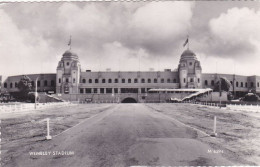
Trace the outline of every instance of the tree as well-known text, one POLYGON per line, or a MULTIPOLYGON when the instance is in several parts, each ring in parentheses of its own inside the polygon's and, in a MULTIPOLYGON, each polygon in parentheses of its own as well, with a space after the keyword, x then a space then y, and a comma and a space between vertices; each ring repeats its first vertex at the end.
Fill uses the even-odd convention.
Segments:
POLYGON ((20 100, 28 100, 29 96, 28 94, 31 90, 32 92, 32 83, 31 79, 27 76, 23 75, 17 86, 19 90, 18 95, 17 99, 18 98, 20 100))
POLYGON ((218 92, 217 91, 219 92, 224 91, 229 92, 230 89, 232 85, 231 84, 229 81, 229 80, 224 77, 220 77, 218 81, 217 81, 215 85, 214 90, 214 91, 218 92))

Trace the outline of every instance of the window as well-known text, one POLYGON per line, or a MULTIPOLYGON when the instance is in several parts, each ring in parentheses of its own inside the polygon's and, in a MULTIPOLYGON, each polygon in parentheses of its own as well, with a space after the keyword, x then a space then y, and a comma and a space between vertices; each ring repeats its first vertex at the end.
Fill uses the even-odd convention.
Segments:
POLYGON ((178 82, 177 81, 174 77, 173 82, 174 83, 178 82))
POLYGON ((98 93, 98 89, 96 88, 94 88, 93 91, 94 93, 98 93))
POLYGON ((104 79, 102 79, 102 83, 106 83, 106 80, 104 79))
POLYGON ((143 77, 141 80, 141 83, 145 83, 145 79, 143 77))
POLYGON ((40 81, 37 81, 37 86, 40 87, 41 86, 40 81))
POLYGON ((198 83, 200 83, 200 78, 198 78, 198 83))
POLYGON ((245 83, 245 87, 248 87, 247 82, 245 83))
POLYGON ((211 80, 211 86, 214 86, 214 80, 211 80))
POLYGON ((17 82, 15 82, 15 88, 19 87, 18 86, 17 82))
POLYGON ((89 94, 91 93, 91 88, 86 88, 85 91, 88 95, 89 94))
POLYGON ((34 88, 34 81, 31 82, 31 83, 34 88))
POLYGON ((118 93, 118 88, 114 88, 114 93, 118 93))
POLYGON ((257 82, 257 87, 259 87, 259 82, 257 82))
POLYGON ((170 83, 172 81, 169 79, 167 79, 167 83, 170 83))
POLYGON ((105 90, 104 88, 100 88, 100 93, 104 94, 105 93, 104 89, 105 90))
POLYGON ((109 78, 108 83, 112 83, 112 79, 110 79, 109 78))
POLYGON ((183 82, 186 83, 186 79, 184 78, 183 77, 183 82))
POLYGON ((148 79, 148 83, 151 83, 151 79, 148 79))
POLYGON ((66 83, 68 83, 69 82, 69 78, 66 78, 66 83))
POLYGON ((113 80, 116 82, 114 83, 118 83, 118 79, 113 80))
POLYGON ((243 87, 243 83, 242 81, 240 86, 243 87))
POLYGON ((157 79, 154 79, 154 83, 157 83, 157 79))
POLYGON ((233 81, 230 81, 231 85, 233 85, 233 81))
POLYGON ((128 79, 128 83, 131 83, 131 79, 128 79))
POLYGON ((84 79, 83 78, 82 83, 86 83, 86 79, 84 79))
POLYGON ((7 88, 7 83, 4 83, 4 88, 7 88))
POLYGON ((73 83, 77 82, 76 81, 74 77, 73 79, 73 83))
POLYGON ((95 83, 99 83, 98 79, 95 79, 95 83))
POLYGON ((121 88, 121 93, 138 93, 138 88, 121 88))
POLYGON ((206 80, 205 79, 204 83, 207 87, 208 84, 208 81, 206 80))
POLYGON ((239 85, 238 81, 237 83, 236 81, 236 87, 240 86, 239 85))
POLYGON ((112 88, 106 88, 106 93, 112 93, 112 88))
POLYGON ((146 93, 145 88, 141 88, 141 93, 146 93))
POLYGON ((81 95, 82 94, 84 93, 84 89, 81 88, 80 91, 81 95))
POLYGON ((251 83, 251 87, 254 87, 254 83, 252 81, 251 83))
POLYGON ((89 79, 89 83, 92 83, 92 79, 89 79))
POLYGON ((11 82, 10 84, 10 88, 12 88, 13 84, 11 82))
POLYGON ((194 79, 192 78, 190 78, 190 82, 194 82, 194 79))
POLYGON ((122 83, 125 83, 125 79, 122 79, 122 83))
POLYGON ((192 66, 192 62, 190 62, 189 65, 192 66))
POLYGON ((162 77, 161 82, 162 83, 164 83, 164 79, 162 77))
POLYGON ((61 83, 61 79, 59 77, 59 83, 61 83))
POLYGON ((71 63, 67 62, 67 66, 69 66, 69 64, 71 63))
POLYGON ((134 83, 138 83, 138 79, 136 77, 134 80, 134 83))
POLYGON ((46 79, 44 82, 44 86, 47 86, 48 83, 46 79))
POLYGON ((51 86, 55 86, 55 81, 53 80, 51 80, 51 86))

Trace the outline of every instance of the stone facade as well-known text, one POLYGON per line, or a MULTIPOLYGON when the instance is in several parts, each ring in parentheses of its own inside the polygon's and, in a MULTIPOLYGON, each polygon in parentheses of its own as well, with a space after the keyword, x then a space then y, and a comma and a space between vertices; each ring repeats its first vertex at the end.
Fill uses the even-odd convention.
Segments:
MULTIPOLYGON (((246 76, 226 74, 216 74, 202 73, 202 68, 200 62, 192 50, 185 50, 181 55, 177 71, 168 69, 161 71, 105 71, 91 72, 90 70, 86 71, 81 71, 81 67, 78 55, 70 51, 66 51, 62 56, 61 60, 58 63, 56 74, 36 74, 28 75, 32 81, 35 81, 37 77, 39 78, 38 91, 50 92, 62 95, 66 98, 71 98, 73 97, 82 99, 111 100, 116 100, 120 94, 120 99, 132 97, 141 103, 146 97, 149 89, 155 88, 184 89, 191 88, 189 89, 213 88, 216 83, 219 79, 219 77, 224 77, 228 79, 233 86, 231 89, 235 95, 240 95, 247 92, 252 91, 260 94, 260 89, 259 84, 260 80, 260 76, 246 76)), ((23 75, 17 76, 10 76, 3 82, 1 92, 11 92, 18 91, 17 84, 23 75)), ((152 95, 157 96, 156 99, 160 99, 160 95, 152 95)), ((164 95, 168 97, 170 95, 164 95)))

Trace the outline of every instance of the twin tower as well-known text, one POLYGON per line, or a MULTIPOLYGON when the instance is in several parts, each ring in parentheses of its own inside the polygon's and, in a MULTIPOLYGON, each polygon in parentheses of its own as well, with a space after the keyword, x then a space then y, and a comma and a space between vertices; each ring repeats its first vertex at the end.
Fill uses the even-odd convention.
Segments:
MULTIPOLYGON (((84 86, 82 82, 81 84, 81 66, 79 60, 78 55, 70 51, 67 51, 63 54, 62 58, 59 62, 57 67, 56 80, 56 92, 59 93, 74 94, 78 94, 79 92, 79 87, 84 86)), ((174 71, 172 72, 172 76, 178 78, 178 88, 184 89, 187 88, 202 88, 202 83, 201 79, 202 69, 200 63, 197 58, 196 56, 191 50, 187 49, 181 55, 181 56, 178 67, 178 72, 174 71)), ((168 88, 177 88, 173 86, 168 88)), ((84 84, 88 84, 89 83, 84 83, 84 84)), ((153 72, 156 73, 158 72, 153 72)))

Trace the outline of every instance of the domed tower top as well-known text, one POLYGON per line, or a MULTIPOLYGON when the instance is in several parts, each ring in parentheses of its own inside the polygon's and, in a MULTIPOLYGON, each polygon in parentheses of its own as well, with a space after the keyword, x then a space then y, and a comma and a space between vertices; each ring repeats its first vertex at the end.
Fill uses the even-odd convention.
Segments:
POLYGON ((197 58, 194 52, 188 49, 184 51, 181 55, 180 62, 184 60, 197 60, 197 58))
POLYGON ((62 55, 62 59, 60 60, 77 60, 78 62, 79 59, 77 54, 72 52, 69 50, 68 50, 62 55))
POLYGON ((179 65, 178 67, 180 84, 180 88, 201 88, 201 73, 202 69, 199 61, 196 56, 194 52, 188 49, 181 54, 179 65))

